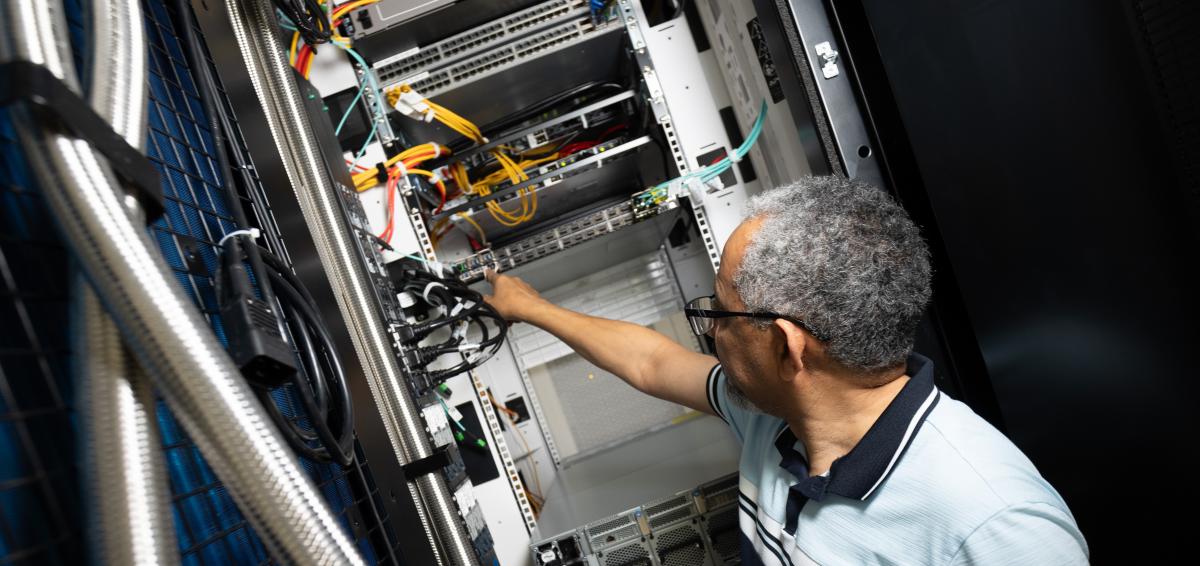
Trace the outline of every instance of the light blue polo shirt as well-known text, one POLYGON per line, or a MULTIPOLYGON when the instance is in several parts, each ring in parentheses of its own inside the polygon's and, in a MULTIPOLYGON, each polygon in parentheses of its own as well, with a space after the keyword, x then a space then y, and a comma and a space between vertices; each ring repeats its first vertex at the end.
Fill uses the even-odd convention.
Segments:
POLYGON ((739 500, 742 553, 744 565, 871 564, 964 564, 1063 565, 1088 563, 1088 547, 1064 501, 1014 444, 965 405, 941 393, 934 385, 933 363, 915 353, 908 360, 909 381, 855 448, 834 462, 826 475, 809 477, 804 448, 781 419, 748 410, 729 400, 721 365, 714 367, 708 377, 708 399, 715 412, 729 425, 741 443, 739 500))

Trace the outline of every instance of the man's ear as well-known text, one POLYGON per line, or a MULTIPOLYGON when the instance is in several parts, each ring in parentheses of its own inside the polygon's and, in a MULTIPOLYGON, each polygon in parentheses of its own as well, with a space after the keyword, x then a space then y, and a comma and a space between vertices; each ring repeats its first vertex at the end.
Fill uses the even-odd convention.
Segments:
POLYGON ((805 349, 808 345, 807 336, 798 325, 783 319, 775 319, 773 324, 776 335, 781 339, 777 352, 780 371, 780 378, 789 381, 795 379, 797 375, 805 370, 804 357, 805 349))

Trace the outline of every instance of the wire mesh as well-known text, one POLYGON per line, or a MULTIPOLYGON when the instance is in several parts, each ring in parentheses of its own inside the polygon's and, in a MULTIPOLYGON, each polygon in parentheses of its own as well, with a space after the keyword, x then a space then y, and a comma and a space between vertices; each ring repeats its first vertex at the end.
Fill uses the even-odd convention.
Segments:
MULTIPOLYGON (((67 257, 40 195, 31 188, 33 175, 17 147, 16 132, 6 110, 0 109, 0 565, 63 563, 77 563, 82 560, 79 479, 74 450, 74 418, 68 361, 67 306, 67 257)), ((84 36, 77 0, 66 0, 71 40, 79 45, 84 36)), ((81 57, 77 52, 75 62, 81 69, 81 57)))
MULTIPOLYGON (((82 563, 85 553, 69 367, 67 253, 19 149, 11 120, 0 112, 0 294, 0 565, 82 563)), ((167 213, 150 228, 181 287, 192 297, 220 340, 225 341, 214 285, 218 259, 215 241, 236 228, 218 175, 213 138, 176 30, 177 16, 160 0, 143 1, 149 49, 150 89, 147 154, 160 173, 167 213)), ((172 494, 172 506, 182 559, 185 564, 270 564, 265 547, 234 505, 233 500, 166 406, 159 402, 157 411, 172 494)), ((349 468, 301 460, 302 465, 368 562, 399 563, 398 543, 361 449, 357 449, 357 463, 349 468)), ((287 258, 257 178, 249 171, 254 186, 241 187, 243 203, 255 224, 269 234, 264 241, 279 257, 287 258)), ((81 5, 71 0, 66 5, 78 64, 86 31, 80 21, 81 5)), ((285 388, 272 393, 283 415, 307 425, 293 393, 285 388)), ((234 121, 233 150, 250 159, 234 121)), ((220 103, 230 110, 222 91, 220 103)))

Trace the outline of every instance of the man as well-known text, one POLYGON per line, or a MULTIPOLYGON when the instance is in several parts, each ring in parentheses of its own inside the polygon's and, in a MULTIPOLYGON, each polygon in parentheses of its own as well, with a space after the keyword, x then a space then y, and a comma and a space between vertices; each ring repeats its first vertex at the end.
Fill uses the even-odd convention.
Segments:
POLYGON ((934 385, 932 362, 911 351, 914 333, 929 298, 931 270, 926 246, 905 211, 883 192, 864 183, 823 176, 770 191, 749 202, 747 218, 726 241, 713 297, 692 300, 685 311, 694 331, 714 338, 716 357, 696 353, 645 327, 583 315, 551 305, 519 279, 489 273, 495 294, 487 299, 507 320, 529 322, 559 337, 590 361, 620 377, 640 391, 721 417, 740 441, 740 523, 744 564, 1071 564, 1087 562, 1087 545, 1064 501, 1011 442, 963 404, 940 393, 934 385))

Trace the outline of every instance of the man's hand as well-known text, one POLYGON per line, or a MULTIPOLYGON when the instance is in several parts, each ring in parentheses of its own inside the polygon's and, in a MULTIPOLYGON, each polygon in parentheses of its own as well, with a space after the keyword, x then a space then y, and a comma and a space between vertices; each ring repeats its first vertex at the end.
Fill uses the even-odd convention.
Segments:
POLYGON ((498 311, 501 316, 511 322, 527 322, 533 311, 537 308, 549 304, 533 288, 519 278, 500 274, 491 269, 486 269, 485 274, 486 280, 493 286, 493 294, 484 296, 485 301, 498 311))

